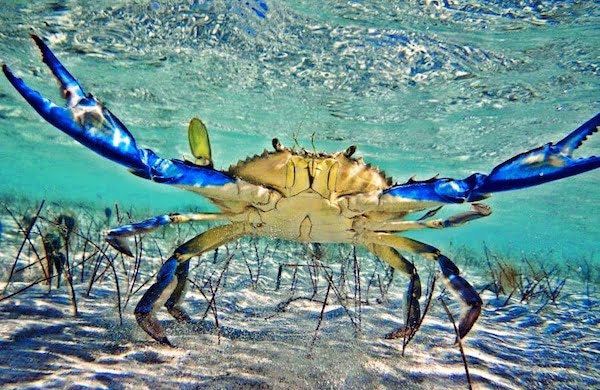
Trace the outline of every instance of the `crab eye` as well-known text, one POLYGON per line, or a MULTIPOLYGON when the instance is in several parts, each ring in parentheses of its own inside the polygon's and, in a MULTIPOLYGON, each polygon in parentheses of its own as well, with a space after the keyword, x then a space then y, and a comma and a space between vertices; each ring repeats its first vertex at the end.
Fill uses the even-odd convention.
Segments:
POLYGON ((281 143, 277 138, 273 138, 272 143, 272 145, 275 150, 279 152, 284 150, 284 148, 281 143))
POLYGON ((357 149, 356 145, 351 145, 345 150, 344 155, 349 158, 355 153, 357 149))

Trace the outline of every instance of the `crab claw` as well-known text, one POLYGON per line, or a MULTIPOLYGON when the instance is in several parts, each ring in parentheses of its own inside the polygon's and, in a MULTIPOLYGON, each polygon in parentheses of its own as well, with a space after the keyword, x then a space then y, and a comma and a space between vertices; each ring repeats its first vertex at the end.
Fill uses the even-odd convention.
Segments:
POLYGON ((560 141, 555 144, 550 143, 516 156, 495 167, 488 176, 481 175, 479 184, 475 186, 471 197, 478 197, 489 193, 529 187, 583 173, 600 167, 600 157, 594 156, 578 158, 573 157, 573 152, 581 146, 588 136, 597 131, 600 126, 600 114, 596 115, 560 141))
POLYGON ((452 203, 475 202, 489 197, 491 193, 518 189, 542 184, 600 168, 600 157, 594 156, 579 158, 573 158, 573 152, 581 146, 588 136, 597 131, 600 126, 600 114, 598 114, 555 144, 550 143, 518 155, 496 166, 489 175, 476 173, 462 180, 436 177, 425 181, 410 180, 406 183, 394 186, 383 192, 382 196, 393 201, 405 202, 415 200, 422 202, 442 203, 452 203))
POLYGON ((32 39, 41 51, 43 61, 49 68, 58 81, 62 94, 66 100, 66 107, 59 106, 28 86, 23 80, 17 77, 7 65, 1 66, 5 76, 14 87, 37 112, 47 121, 85 146, 99 154, 126 167, 135 175, 161 183, 194 187, 217 186, 233 182, 233 178, 222 172, 212 169, 212 165, 200 166, 181 161, 161 158, 149 149, 139 149, 133 136, 121 121, 115 116, 95 97, 86 93, 77 81, 39 37, 32 35, 32 39))
POLYGON ((140 158, 140 152, 133 137, 123 124, 91 94, 86 94, 80 85, 39 37, 32 35, 33 40, 41 51, 43 61, 50 69, 60 84, 61 91, 67 102, 67 107, 60 107, 26 85, 24 81, 16 77, 7 65, 3 65, 3 71, 8 80, 34 109, 48 122, 69 135, 82 144, 103 156, 134 170, 148 170, 140 158))

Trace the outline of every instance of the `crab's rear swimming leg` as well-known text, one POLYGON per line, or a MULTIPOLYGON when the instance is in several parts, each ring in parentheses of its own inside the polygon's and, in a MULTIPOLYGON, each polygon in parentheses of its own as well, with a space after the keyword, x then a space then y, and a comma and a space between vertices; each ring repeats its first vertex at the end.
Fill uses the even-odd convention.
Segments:
POLYGON ((168 339, 161 324, 156 317, 156 311, 164 305, 172 316, 179 321, 190 321, 190 318, 180 306, 184 296, 189 266, 189 260, 193 257, 204 253, 236 239, 248 233, 248 225, 240 223, 221 226, 208 230, 183 244, 175 250, 173 255, 163 264, 157 276, 157 281, 146 292, 134 310, 135 317, 141 328, 154 339, 163 344, 172 345, 168 339))

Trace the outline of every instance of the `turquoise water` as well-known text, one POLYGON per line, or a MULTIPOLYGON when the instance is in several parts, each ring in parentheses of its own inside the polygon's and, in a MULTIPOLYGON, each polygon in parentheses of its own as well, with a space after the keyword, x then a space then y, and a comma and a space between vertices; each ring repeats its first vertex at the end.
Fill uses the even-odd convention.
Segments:
MULTIPOLYGON (((334 152, 355 143, 366 159, 401 182, 414 175, 422 179, 438 174, 461 179, 476 171, 487 173, 493 166, 520 152, 560 138, 600 111, 599 83, 600 5, 595 1, 488 1, 406 1, 391 6, 388 1, 271 2, 257 1, 136 2, 133 6, 125 2, 5 2, 0 13, 0 62, 8 64, 31 85, 59 101, 55 84, 28 36, 32 32, 42 36, 84 87, 100 99, 126 124, 141 145, 169 158, 189 155, 186 136, 187 121, 199 115, 209 127, 216 166, 222 168, 269 147, 273 136, 292 146, 294 138, 310 149, 312 133, 317 148, 334 152)), ((118 204, 147 210, 148 215, 209 206, 197 196, 136 178, 119 167, 96 156, 41 120, 3 78, 0 84, 0 195, 10 203, 20 198, 89 203, 102 207, 118 204)), ((482 242, 511 253, 550 253, 566 261, 577 256, 598 256, 600 229, 600 171, 526 190, 499 194, 488 201, 495 211, 492 216, 458 229, 412 235, 444 249, 458 243, 481 249, 482 242)), ((600 136, 594 136, 581 148, 581 155, 599 154, 600 136)), ((448 214, 467 207, 452 207, 448 214)))

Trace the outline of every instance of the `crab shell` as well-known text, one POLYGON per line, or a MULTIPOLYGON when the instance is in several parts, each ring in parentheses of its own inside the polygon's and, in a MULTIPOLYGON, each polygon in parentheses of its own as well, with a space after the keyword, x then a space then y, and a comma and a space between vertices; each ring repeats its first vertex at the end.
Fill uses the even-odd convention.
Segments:
MULTIPOLYGON (((254 227, 253 234, 306 242, 355 242, 357 238, 354 227, 358 219, 369 218, 369 213, 364 213, 365 210, 352 208, 360 204, 364 205, 375 202, 381 192, 391 187, 392 181, 381 171, 363 162, 362 158, 352 158, 351 153, 356 148, 350 147, 346 151, 332 154, 309 152, 305 150, 298 151, 285 148, 253 156, 230 167, 227 173, 239 179, 236 183, 223 186, 219 194, 203 194, 213 201, 231 221, 250 222, 254 227), (236 196, 232 199, 224 194, 234 190, 236 196)), ((377 213, 373 211, 371 217, 376 218, 377 213)), ((394 213, 391 217, 399 216, 394 213)))

